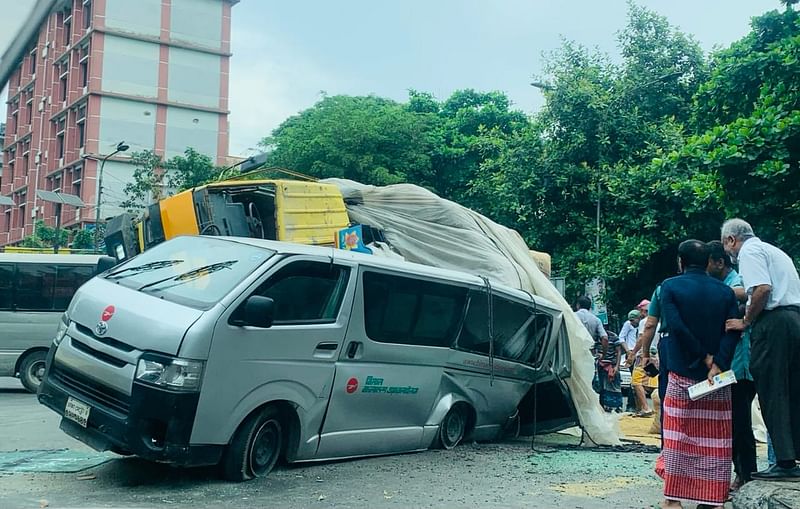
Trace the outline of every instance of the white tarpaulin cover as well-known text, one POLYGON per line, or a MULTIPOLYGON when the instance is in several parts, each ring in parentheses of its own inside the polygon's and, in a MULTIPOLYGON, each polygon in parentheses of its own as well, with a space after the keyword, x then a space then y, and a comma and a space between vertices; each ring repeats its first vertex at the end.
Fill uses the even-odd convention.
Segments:
MULTIPOLYGON (((619 434, 616 419, 603 411, 591 384, 594 372, 594 362, 589 350, 593 342, 587 331, 577 319, 569 305, 539 269, 522 237, 515 231, 497 224, 482 215, 411 184, 400 184, 381 187, 370 186, 343 179, 328 179, 323 181, 337 185, 342 192, 350 220, 382 230, 391 249, 408 261, 485 276, 493 281, 529 292, 553 302, 562 308, 569 337, 572 360, 572 375, 566 381, 581 424, 591 441, 601 445, 619 445, 619 434)), ((387 255, 387 250, 382 246, 374 251, 376 255, 387 255)))

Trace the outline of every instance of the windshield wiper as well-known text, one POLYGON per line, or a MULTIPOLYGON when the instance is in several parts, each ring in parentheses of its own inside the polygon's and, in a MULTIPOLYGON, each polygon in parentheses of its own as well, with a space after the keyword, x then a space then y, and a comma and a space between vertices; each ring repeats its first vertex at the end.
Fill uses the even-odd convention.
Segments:
POLYGON ((106 276, 107 279, 113 278, 118 279, 138 274, 143 272, 147 272, 179 264, 185 262, 182 260, 161 260, 132 267, 125 268, 111 273, 106 276), (118 276, 126 272, 131 272, 123 276, 118 276))
POLYGON ((229 269, 234 264, 238 262, 238 260, 229 260, 224 262, 219 262, 200 267, 178 275, 165 278, 148 283, 138 288, 138 291, 142 291, 168 281, 176 281, 176 283, 165 288, 170 288, 205 276, 217 271, 224 269, 229 269))

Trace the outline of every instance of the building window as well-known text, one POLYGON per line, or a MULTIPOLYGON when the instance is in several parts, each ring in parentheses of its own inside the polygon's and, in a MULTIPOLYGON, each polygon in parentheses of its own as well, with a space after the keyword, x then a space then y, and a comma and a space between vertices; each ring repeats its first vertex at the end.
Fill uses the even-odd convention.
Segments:
POLYGON ((18 99, 11 103, 11 116, 9 124, 7 128, 9 132, 13 134, 17 134, 18 130, 19 110, 19 101, 18 99))
POLYGON ((36 70, 37 60, 37 52, 35 49, 30 53, 29 68, 29 73, 31 74, 35 74, 36 70))
POLYGON ((88 75, 89 53, 89 49, 88 45, 84 45, 80 50, 79 54, 80 58, 79 62, 80 74, 80 79, 81 87, 88 87, 88 75))
POLYGON ((31 126, 32 124, 33 102, 32 98, 27 101, 26 106, 26 122, 28 126, 31 126))
POLYGON ((61 101, 66 103, 68 98, 68 84, 69 64, 69 60, 66 59, 61 62, 58 65, 59 74, 60 96, 61 101))
POLYGON ((62 190, 62 175, 63 174, 59 173, 52 177, 52 190, 55 192, 61 192, 62 190))
POLYGON ((83 5, 83 28, 88 30, 91 26, 92 12, 92 2, 88 0, 84 0, 83 5))
POLYGON ((60 78, 60 87, 61 95, 60 95, 62 102, 67 102, 67 94, 68 90, 67 83, 67 76, 65 75, 60 78))
POLYGON ((81 87, 87 87, 88 85, 88 61, 84 61, 80 63, 80 66, 81 87))
POLYGON ((65 135, 66 121, 65 116, 55 121, 56 139, 56 148, 57 158, 61 160, 64 156, 65 150, 65 135))
POLYGON ((84 148, 85 144, 85 123, 79 123, 78 125, 77 123, 78 137, 78 147, 80 148, 84 148))
POLYGON ((23 171, 25 176, 29 175, 28 174, 29 156, 27 152, 23 155, 23 171))
POLYGON ((63 29, 63 42, 64 46, 69 46, 71 41, 71 27, 72 23, 71 22, 72 19, 70 15, 64 22, 63 29))
POLYGON ((81 167, 75 167, 72 172, 72 184, 71 193, 76 196, 81 197, 81 181, 82 183, 81 174, 81 167))
POLYGON ((85 145, 85 133, 86 111, 86 103, 77 108, 76 113, 76 123, 78 134, 78 147, 82 149, 85 145))
POLYGON ((8 167, 9 171, 8 178, 8 182, 10 182, 13 189, 14 180, 15 166, 15 162, 13 159, 9 162, 8 167))
MULTIPOLYGON (((18 227, 21 228, 25 228, 26 224, 26 208, 25 204, 21 204, 19 208, 18 227)), ((24 198, 20 198, 21 200, 24 198)))

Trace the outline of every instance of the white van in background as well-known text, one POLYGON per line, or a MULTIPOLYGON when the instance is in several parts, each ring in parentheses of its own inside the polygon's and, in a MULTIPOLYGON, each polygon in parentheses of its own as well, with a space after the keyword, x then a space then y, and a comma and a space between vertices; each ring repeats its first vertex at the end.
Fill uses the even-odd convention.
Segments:
POLYGON ((45 371, 45 358, 58 326, 60 317, 67 308, 74 294, 79 287, 94 276, 98 267, 98 261, 104 257, 96 255, 0 254, 0 332, 0 376, 18 376, 29 391, 36 392, 45 371))

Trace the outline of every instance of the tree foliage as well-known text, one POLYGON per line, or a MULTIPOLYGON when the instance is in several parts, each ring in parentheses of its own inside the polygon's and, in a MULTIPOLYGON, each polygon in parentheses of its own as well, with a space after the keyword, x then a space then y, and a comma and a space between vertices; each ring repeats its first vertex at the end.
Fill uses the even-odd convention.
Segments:
POLYGON ((800 238, 791 231, 800 218, 800 22, 792 0, 787 0, 783 8, 753 19, 751 32, 737 42, 706 57, 694 38, 671 26, 665 18, 630 2, 627 24, 618 35, 619 59, 565 40, 560 49, 545 57, 542 75, 535 78, 546 102, 540 111, 530 117, 515 109, 504 93, 460 90, 443 100, 413 89, 405 103, 374 97, 328 97, 284 123, 262 142, 271 150, 270 162, 319 177, 345 177, 373 184, 413 181, 518 230, 532 247, 552 253, 555 271, 567 277, 570 298, 582 289, 583 282, 597 275, 606 278, 610 301, 623 310, 650 294, 656 282, 675 273, 676 244, 686 238, 717 239, 722 219, 736 214, 750 220, 759 234, 800 258, 800 238), (596 218, 599 201, 600 226, 596 218))
POLYGON ((283 122, 271 136, 262 140, 261 145, 271 151, 269 165, 289 168, 312 176, 345 178, 380 185, 411 181, 426 185, 432 181, 432 164, 430 154, 433 143, 427 123, 429 116, 410 113, 403 105, 391 100, 370 96, 362 97, 334 96, 324 98, 314 106, 283 122))
POLYGON ((34 226, 34 231, 33 235, 24 238, 21 243, 21 247, 34 248, 52 248, 55 244, 57 238, 61 247, 66 247, 69 236, 69 231, 62 228, 57 229, 49 226, 42 220, 36 220, 34 226))
POLYGON ((223 169, 214 165, 210 157, 200 153, 192 148, 187 148, 182 156, 176 156, 166 161, 160 156, 149 150, 132 153, 132 164, 134 165, 133 180, 125 186, 124 191, 126 198, 120 206, 133 211, 139 210, 149 204, 176 193, 213 181, 221 175, 223 169))

